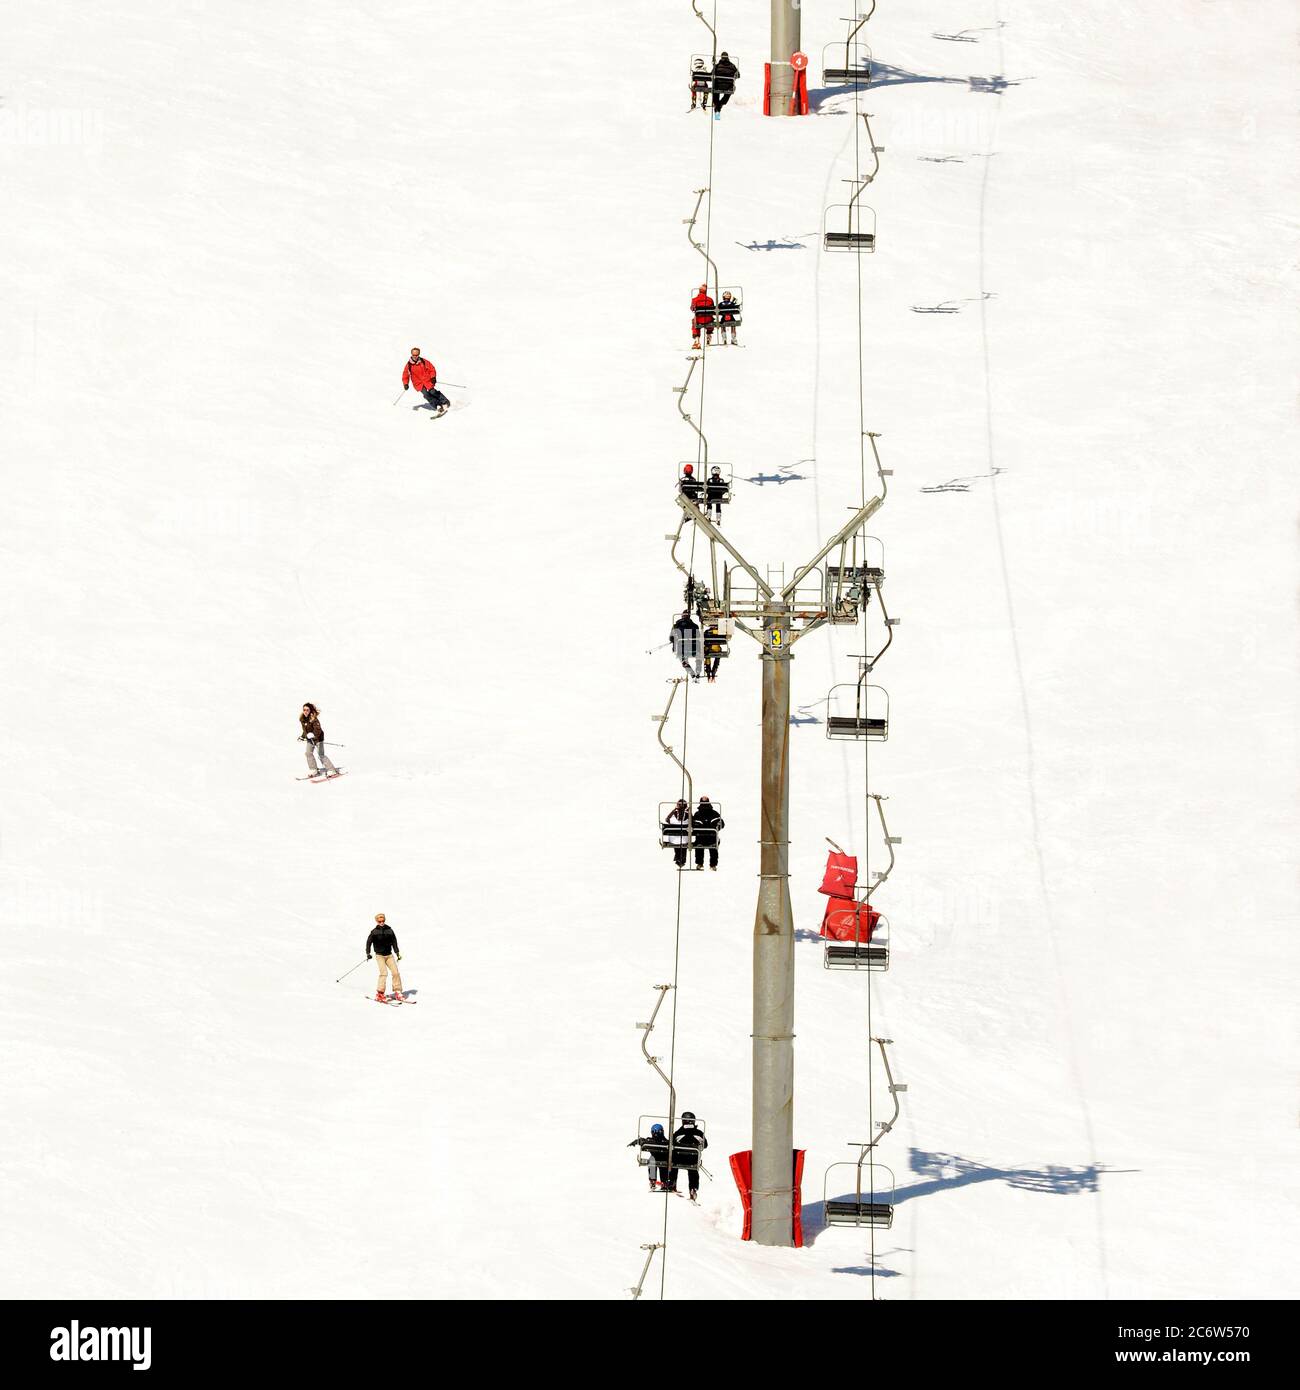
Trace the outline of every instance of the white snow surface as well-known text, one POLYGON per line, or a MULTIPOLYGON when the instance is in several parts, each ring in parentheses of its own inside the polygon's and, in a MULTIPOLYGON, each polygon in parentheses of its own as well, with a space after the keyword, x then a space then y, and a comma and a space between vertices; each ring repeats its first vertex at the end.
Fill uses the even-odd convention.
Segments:
MULTIPOLYGON (((681 225, 709 176, 710 121, 686 112, 685 61, 710 45, 687 2, 358 6, 116 2, 25 9, 0 56, 3 516, 0 873, 2 1296, 624 1298, 664 1220, 625 1144, 664 1100, 635 1030, 674 971, 676 876, 655 838, 656 806, 679 786, 653 735, 675 669, 663 644, 681 592, 667 553, 676 466, 696 449, 675 408, 700 262, 681 225), (378 1008, 370 966, 338 983, 379 910, 395 925, 419 1007, 378 1008), (473 403, 435 425, 393 395, 412 343, 473 403), (315 700, 349 778, 306 785, 295 715, 315 700)), ((865 418, 895 476, 872 529, 886 544, 889 612, 904 619, 877 675, 892 697, 891 735, 869 761, 902 846, 879 903, 893 921, 894 968, 871 982, 871 1020, 910 1091, 879 1156, 899 1178, 892 1231, 824 1230, 796 1251, 745 1245, 726 1155, 749 1147, 750 951, 757 866, 759 661, 740 637, 717 685, 691 688, 686 760, 726 815, 721 871, 684 882, 674 1059, 680 1102, 707 1120, 710 1172, 700 1209, 672 1202, 663 1290, 672 1299, 1295 1297, 1295 429, 1293 7, 1285 2, 882 3, 865 34, 887 79, 864 100, 880 145, 877 254, 863 259, 865 418)), ((803 482, 737 487, 726 530, 750 557, 793 570, 860 497, 854 258, 823 255, 815 231, 852 171, 852 94, 822 92, 809 119, 761 117, 767 6, 721 2, 717 24, 743 85, 714 133, 710 235, 722 282, 745 289, 744 351, 709 354, 703 415, 712 455, 745 477, 793 466, 803 482)), ((867 982, 820 968, 824 836, 864 854, 862 748, 792 730, 792 867, 798 946, 795 1130, 814 1229, 824 1170, 868 1130, 867 982)), ((880 629, 821 631, 794 649, 795 704, 816 705, 880 629)), ((842 2, 807 0, 802 45, 814 57, 844 34, 842 2)), ((668 1055, 670 1003, 651 1049, 668 1055)))

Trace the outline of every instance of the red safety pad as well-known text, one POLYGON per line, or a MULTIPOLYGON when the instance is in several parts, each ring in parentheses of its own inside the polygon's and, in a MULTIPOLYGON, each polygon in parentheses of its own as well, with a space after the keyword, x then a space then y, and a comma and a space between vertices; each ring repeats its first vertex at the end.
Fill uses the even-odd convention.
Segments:
POLYGON ((799 68, 795 74, 794 90, 792 96, 792 115, 804 115, 809 114, 809 102, 807 86, 807 72, 799 68))
POLYGON ((857 872, 858 862, 855 856, 830 851, 823 880, 819 892, 834 897, 850 897, 853 889, 857 883, 857 872))
POLYGON ((828 903, 821 926, 820 933, 824 938, 844 942, 868 942, 880 915, 866 903, 858 903, 851 899, 832 897, 828 903))
MULTIPOLYGON (((742 1202, 743 1216, 742 1240, 750 1240, 752 1236, 752 1151, 743 1151, 731 1155, 729 1161, 742 1202)), ((792 1213, 793 1240, 796 1247, 802 1248, 803 1242, 801 1185, 804 1165, 805 1150, 793 1150, 793 1183, 794 1187, 792 1213)))
POLYGON ((771 78, 771 65, 768 61, 764 66, 763 112, 764 116, 771 115, 770 106, 771 78))

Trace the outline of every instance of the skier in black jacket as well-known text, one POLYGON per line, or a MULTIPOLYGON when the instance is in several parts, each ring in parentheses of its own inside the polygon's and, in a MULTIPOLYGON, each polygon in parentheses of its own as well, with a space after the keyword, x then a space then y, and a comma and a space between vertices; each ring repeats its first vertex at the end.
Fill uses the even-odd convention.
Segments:
POLYGON ((739 77, 739 69, 724 50, 713 69, 713 104, 716 116, 729 101, 734 92, 736 81, 739 77))
POLYGON ((649 1187, 651 1191, 662 1190, 668 1175, 668 1142, 663 1125, 656 1122, 651 1128, 649 1137, 639 1137, 630 1142, 628 1147, 637 1147, 646 1154, 648 1161, 649 1187))
POLYGON ((727 500, 728 485, 719 468, 715 466, 711 470, 705 485, 706 513, 720 526, 723 503, 727 500))
POLYGON ((695 864, 697 869, 703 869, 705 850, 708 850, 711 870, 716 871, 718 866, 718 833, 726 824, 707 796, 701 797, 693 818, 695 830, 694 838, 695 864))
POLYGON ((698 504, 706 489, 706 485, 694 475, 694 465, 687 463, 683 467, 683 472, 679 482, 679 489, 682 495, 692 502, 698 504))
POLYGON ((675 1192, 678 1170, 684 1170, 687 1174, 689 1195, 692 1202, 697 1200, 699 1185, 699 1169, 703 1151, 709 1144, 703 1132, 697 1127, 694 1112, 682 1112, 682 1124, 672 1135, 670 1157, 675 1165, 669 1169, 667 1185, 668 1190, 675 1192))
POLYGON ((368 935, 365 948, 366 959, 370 960, 373 952, 378 964, 378 980, 376 1001, 384 1001, 386 976, 391 975, 393 988, 391 998, 402 999, 403 989, 399 971, 395 962, 401 959, 400 949, 393 929, 387 925, 385 914, 381 913, 375 916, 375 926, 368 935))
POLYGON ((683 668, 698 681, 702 673, 702 657, 699 626, 692 618, 689 610, 685 610, 674 624, 670 634, 671 645, 683 668))

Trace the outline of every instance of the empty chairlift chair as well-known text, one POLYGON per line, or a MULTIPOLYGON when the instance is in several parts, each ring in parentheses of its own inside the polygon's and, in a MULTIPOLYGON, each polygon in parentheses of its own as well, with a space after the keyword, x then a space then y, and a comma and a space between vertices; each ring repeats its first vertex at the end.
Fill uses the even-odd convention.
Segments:
POLYGON ((888 739, 889 717, 889 701, 887 692, 881 687, 860 681, 853 684, 844 684, 833 687, 828 696, 827 737, 831 739, 867 739, 881 741, 888 739))
POLYGON ((822 77, 824 87, 845 86, 864 88, 869 85, 871 77, 871 54, 867 45, 859 42, 841 42, 825 45, 822 56, 822 77))
POLYGON ((876 248, 876 214, 872 208, 857 200, 848 204, 834 205, 827 208, 824 220, 824 250, 829 251, 853 251, 863 253, 873 253, 876 248))
MULTIPOLYGON (((824 1190, 824 1218, 828 1226, 843 1226, 888 1228, 892 1226, 894 1212, 895 1180, 892 1171, 882 1165, 862 1160, 832 1164, 826 1171, 824 1190), (850 1168, 854 1175, 848 1192, 831 1196, 831 1174, 850 1168)), ((837 1179, 835 1186, 841 1189, 848 1181, 846 1174, 837 1179)))

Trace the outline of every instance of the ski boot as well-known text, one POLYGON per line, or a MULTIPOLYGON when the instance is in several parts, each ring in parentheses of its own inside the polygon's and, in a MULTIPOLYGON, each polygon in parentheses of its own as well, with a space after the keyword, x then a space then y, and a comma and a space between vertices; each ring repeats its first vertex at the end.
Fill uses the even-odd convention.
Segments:
POLYGON ((381 990, 377 990, 375 997, 376 1002, 388 1002, 385 993, 381 990))

